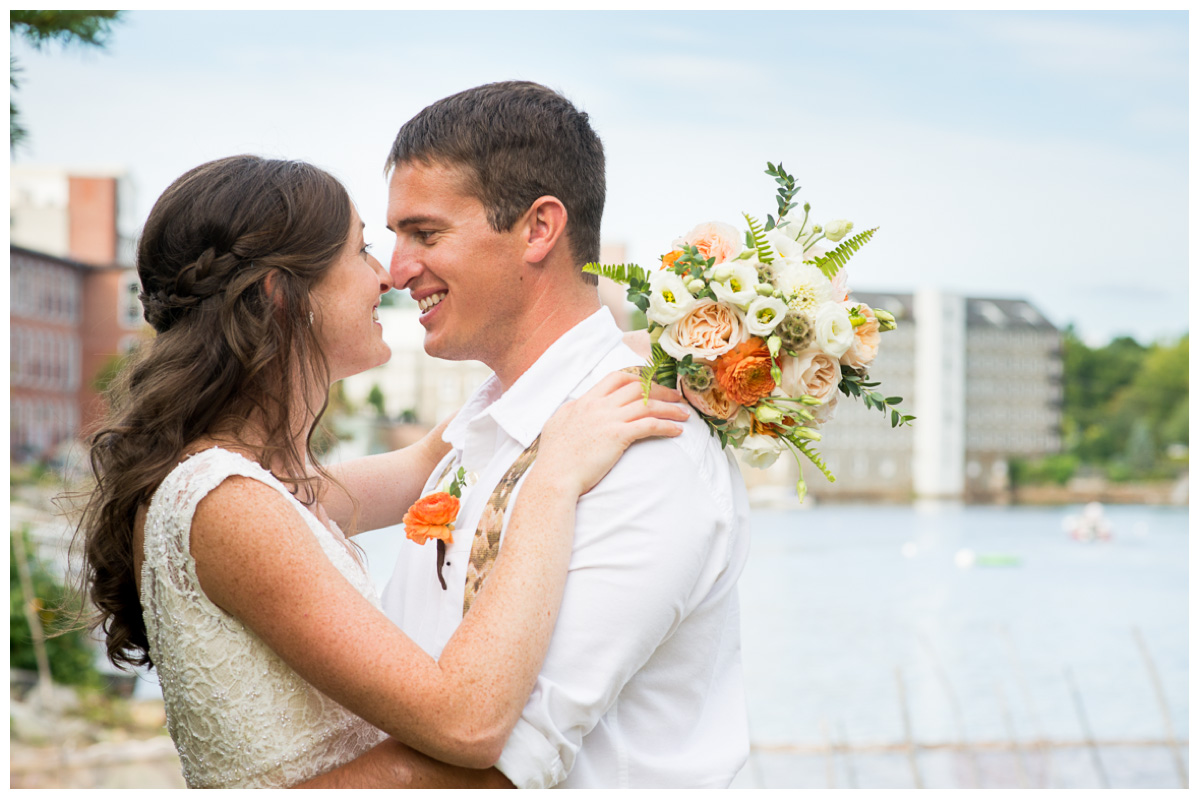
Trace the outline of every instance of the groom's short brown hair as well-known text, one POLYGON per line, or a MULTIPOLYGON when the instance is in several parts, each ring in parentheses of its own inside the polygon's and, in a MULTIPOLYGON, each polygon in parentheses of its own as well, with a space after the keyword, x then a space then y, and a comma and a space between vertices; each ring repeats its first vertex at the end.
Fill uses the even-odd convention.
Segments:
MULTIPOLYGON (((568 213, 567 234, 572 257, 578 265, 599 260, 601 220, 605 198, 605 164, 602 144, 588 121, 588 116, 559 93, 534 82, 506 81, 476 87, 437 101, 401 126, 385 166, 389 172, 405 162, 435 163, 463 168, 467 182, 466 190, 478 199, 485 208, 490 226, 497 232, 509 230, 539 196, 550 195, 560 199, 568 213)), ((592 284, 596 276, 583 275, 592 284)))

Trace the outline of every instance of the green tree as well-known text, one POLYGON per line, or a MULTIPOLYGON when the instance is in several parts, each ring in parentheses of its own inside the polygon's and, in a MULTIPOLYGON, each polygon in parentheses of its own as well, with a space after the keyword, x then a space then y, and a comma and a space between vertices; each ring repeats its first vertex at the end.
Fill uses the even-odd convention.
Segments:
POLYGON ((1119 391, 1130 384, 1138 374, 1146 355, 1146 348, 1130 337, 1120 337, 1097 349, 1089 348, 1076 334, 1072 325, 1065 331, 1063 347, 1064 387, 1063 409, 1065 442, 1069 451, 1086 463, 1102 463, 1120 454, 1133 421, 1114 418, 1112 403, 1119 391))
MULTIPOLYGON (((13 534, 24 537, 25 546, 35 600, 36 613, 47 636, 45 644, 52 677, 58 683, 83 686, 98 687, 101 682, 100 675, 95 666, 95 653, 84 631, 77 629, 53 635, 74 616, 74 609, 63 605, 71 596, 37 556, 26 531, 13 534)), ((16 549, 10 541, 10 667, 36 671, 37 665, 31 630, 24 611, 24 596, 21 588, 16 549)))
POLYGON ((366 399, 367 404, 373 406, 376 410, 378 417, 382 418, 386 417, 385 402, 384 394, 378 384, 373 384, 366 399))
MULTIPOLYGON (((120 11, 47 10, 10 10, 10 36, 15 35, 30 43, 34 48, 41 49, 54 42, 65 45, 76 44, 103 48, 106 44, 113 23, 120 20, 120 11)), ((12 97, 19 87, 18 78, 21 69, 15 56, 10 56, 10 149, 14 149, 28 137, 28 133, 21 123, 19 111, 12 97)))

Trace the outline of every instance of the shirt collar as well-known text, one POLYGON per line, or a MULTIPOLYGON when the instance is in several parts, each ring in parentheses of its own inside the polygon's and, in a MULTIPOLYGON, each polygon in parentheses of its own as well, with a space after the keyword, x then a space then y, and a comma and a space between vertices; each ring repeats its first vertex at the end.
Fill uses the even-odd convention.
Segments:
POLYGON ((608 353, 623 340, 609 309, 602 307, 554 341, 529 369, 505 393, 495 375, 489 377, 469 399, 443 434, 443 439, 461 452, 465 446, 468 427, 473 420, 485 414, 490 415, 497 425, 525 448, 532 444, 549 418, 608 353))

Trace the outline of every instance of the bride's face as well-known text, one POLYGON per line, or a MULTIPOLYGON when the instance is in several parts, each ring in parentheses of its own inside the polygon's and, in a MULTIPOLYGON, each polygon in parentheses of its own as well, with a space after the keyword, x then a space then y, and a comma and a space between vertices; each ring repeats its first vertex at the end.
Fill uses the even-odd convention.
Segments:
POLYGON ((379 298, 393 287, 389 274, 369 252, 363 237, 363 224, 356 209, 352 208, 351 221, 346 242, 338 258, 312 290, 310 297, 314 311, 313 327, 328 360, 332 380, 338 380, 385 363, 390 356, 390 348, 383 340, 383 332, 378 317, 379 298))

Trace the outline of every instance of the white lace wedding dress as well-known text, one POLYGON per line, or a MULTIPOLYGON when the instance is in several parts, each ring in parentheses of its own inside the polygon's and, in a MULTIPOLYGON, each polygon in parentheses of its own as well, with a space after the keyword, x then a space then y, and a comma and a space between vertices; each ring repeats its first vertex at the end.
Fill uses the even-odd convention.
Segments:
POLYGON ((200 587, 189 545, 192 516, 203 497, 231 475, 248 476, 276 489, 295 504, 331 562, 372 604, 379 606, 379 597, 366 571, 328 529, 261 466, 233 452, 215 447, 186 459, 169 474, 154 495, 145 522, 141 598, 150 654, 162 685, 168 729, 179 753, 188 787, 285 787, 312 778, 352 759, 382 740, 386 735, 306 683, 257 636, 210 601, 200 587))

